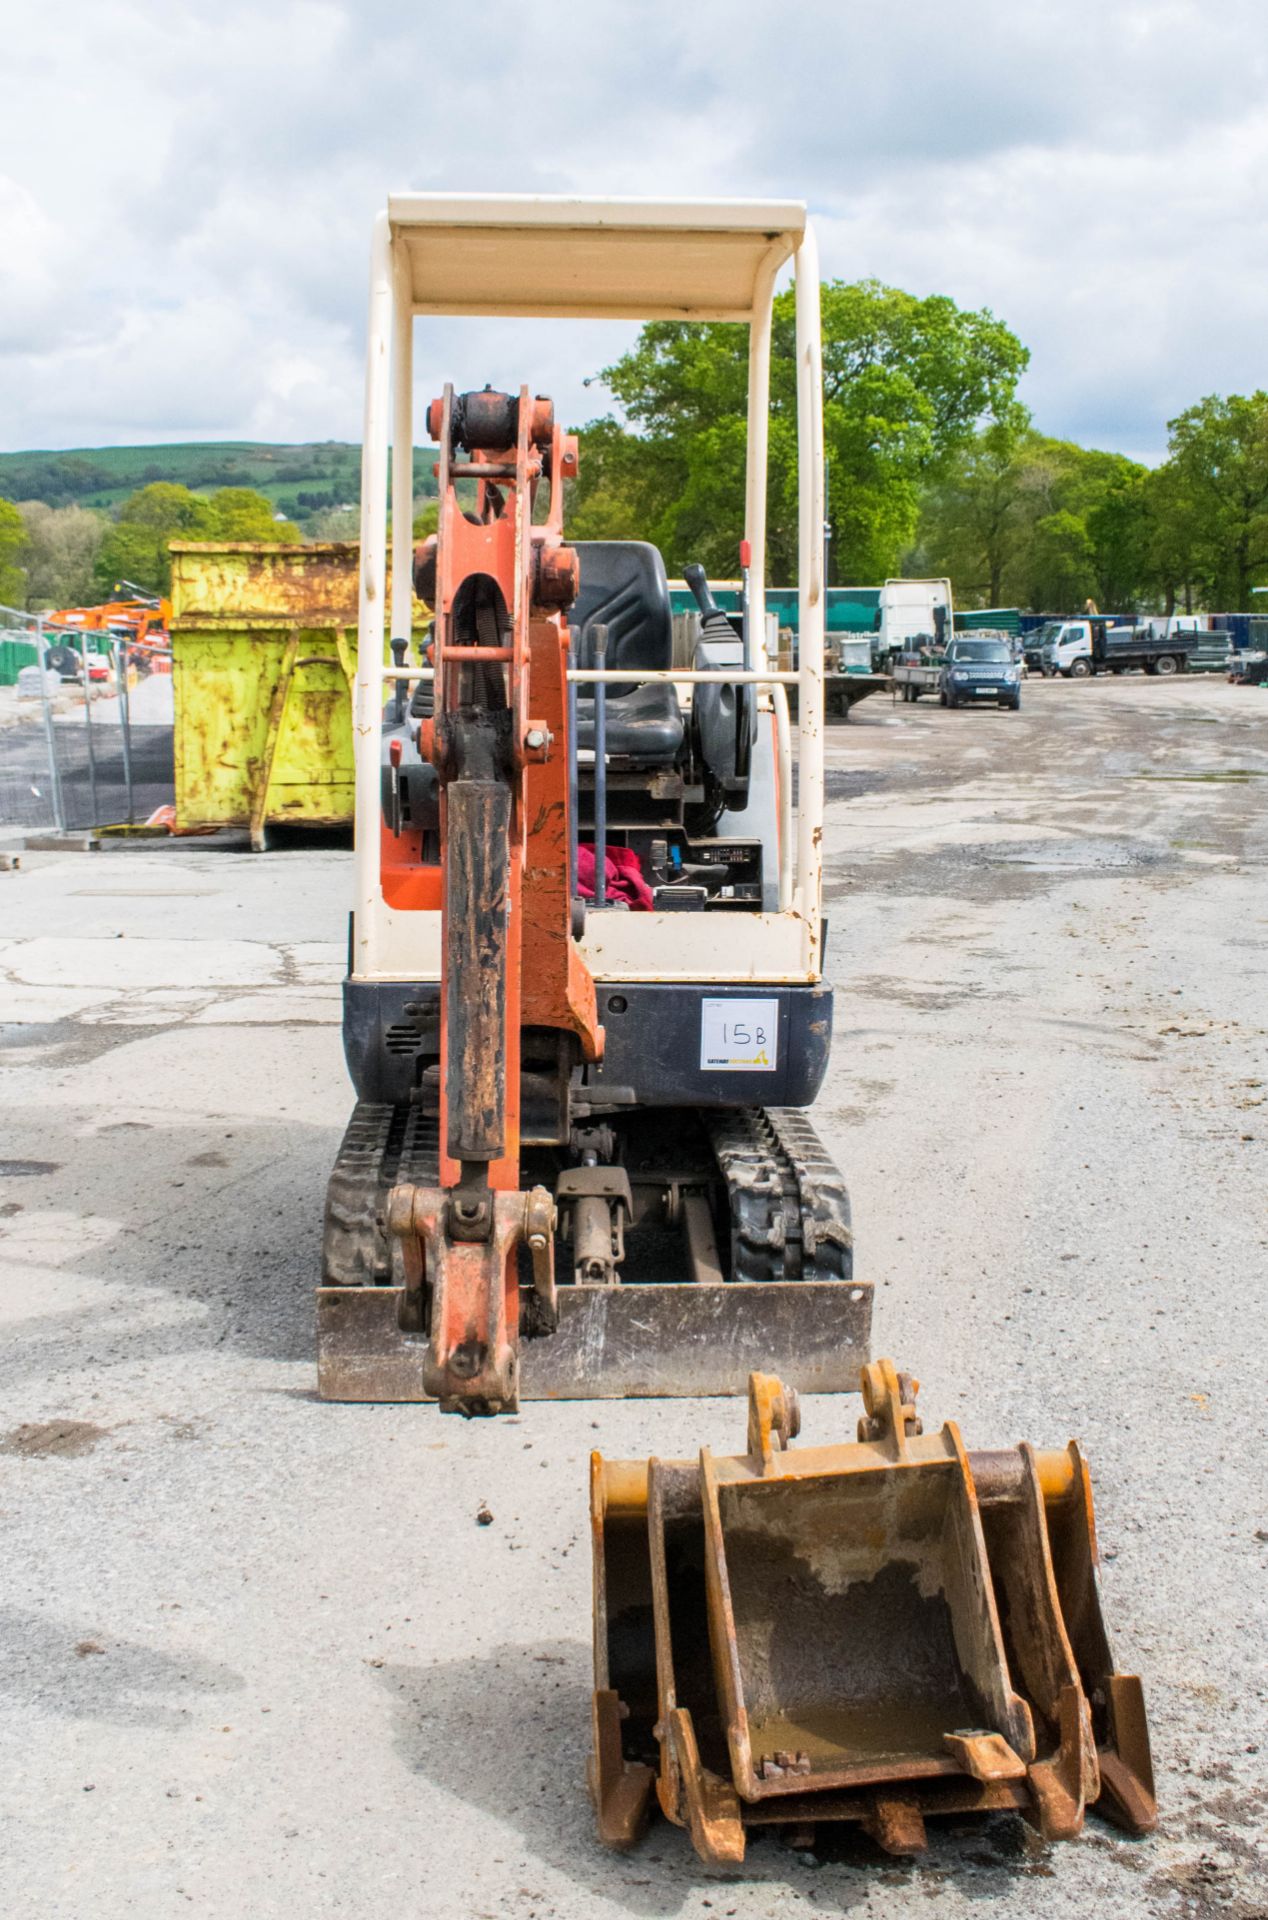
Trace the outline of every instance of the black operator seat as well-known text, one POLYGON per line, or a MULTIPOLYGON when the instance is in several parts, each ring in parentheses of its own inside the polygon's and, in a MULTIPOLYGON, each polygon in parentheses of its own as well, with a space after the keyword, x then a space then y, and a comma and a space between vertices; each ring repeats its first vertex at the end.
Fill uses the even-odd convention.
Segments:
MULTIPOLYGON (((574 541, 580 562, 580 591, 568 618, 577 631, 576 665, 595 667, 593 630, 596 625, 608 626, 605 667, 612 670, 660 670, 672 667, 672 611, 664 563, 658 548, 646 542, 574 541)), ((607 753, 650 767, 675 764, 684 741, 684 723, 673 686, 667 681, 647 685, 608 683, 606 707, 607 753)), ((577 717, 578 747, 594 751, 594 688, 578 686, 577 717)))

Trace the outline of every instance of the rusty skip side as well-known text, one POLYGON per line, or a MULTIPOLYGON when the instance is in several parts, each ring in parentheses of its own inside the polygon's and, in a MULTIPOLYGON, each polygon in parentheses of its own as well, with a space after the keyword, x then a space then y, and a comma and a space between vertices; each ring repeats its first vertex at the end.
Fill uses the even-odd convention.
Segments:
POLYGON ((171 542, 173 566, 172 604, 174 620, 190 631, 199 623, 223 625, 268 620, 311 627, 356 629, 359 543, 209 542, 171 542))
MULTIPOLYGON (((356 671, 358 544, 349 542, 324 544, 173 542, 172 629, 174 712, 175 809, 178 828, 247 826, 259 851, 269 823, 350 824, 355 807, 350 686, 356 671)), ((417 605, 417 625, 424 625, 428 615, 417 605)))
POLYGON ((1049 1840, 1077 1835, 1090 1804, 1137 1833, 1156 1824, 1154 1785, 1141 1683, 1115 1669, 1101 1613, 1088 1471, 1079 1451, 967 1454, 953 1424, 925 1436, 916 1414, 915 1384, 884 1360, 862 1370, 866 1411, 856 1443, 792 1451, 799 1420, 796 1396, 771 1375, 753 1375, 746 1454, 688 1462, 591 1462, 596 1665, 590 1781, 602 1840, 615 1847, 633 1845, 656 1799, 669 1819, 687 1827, 702 1859, 734 1863, 743 1858, 748 1825, 855 1821, 892 1853, 922 1849, 927 1815, 1015 1808, 1049 1840))

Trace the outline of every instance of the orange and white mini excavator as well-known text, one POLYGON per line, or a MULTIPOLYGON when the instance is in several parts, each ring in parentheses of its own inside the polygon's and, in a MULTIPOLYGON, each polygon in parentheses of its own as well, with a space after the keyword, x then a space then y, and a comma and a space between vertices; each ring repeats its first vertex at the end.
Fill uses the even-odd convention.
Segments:
POLYGON ((822 979, 823 519, 818 263, 802 205, 394 196, 376 230, 370 324, 356 705, 357 851, 344 1047, 359 1099, 330 1184, 319 1320, 321 1390, 332 1399, 435 1399, 464 1413, 509 1410, 525 1397, 743 1393, 753 1367, 773 1367, 808 1391, 850 1387, 867 1355, 872 1291, 853 1276, 846 1186, 804 1116, 828 1064, 833 995, 822 979), (691 569, 699 628, 677 652, 663 557, 646 542, 567 542, 563 506, 578 447, 533 390, 445 392, 429 406, 426 428, 438 447, 439 531, 415 554, 408 512, 393 521, 389 583, 386 527, 389 416, 394 499, 412 500, 413 317, 455 313, 734 320, 748 325, 750 376, 745 524, 735 529, 747 588, 739 617, 717 611, 701 569, 691 569), (773 284, 790 262, 796 284, 801 562, 799 665, 790 673, 771 664, 764 603, 767 427, 773 284))

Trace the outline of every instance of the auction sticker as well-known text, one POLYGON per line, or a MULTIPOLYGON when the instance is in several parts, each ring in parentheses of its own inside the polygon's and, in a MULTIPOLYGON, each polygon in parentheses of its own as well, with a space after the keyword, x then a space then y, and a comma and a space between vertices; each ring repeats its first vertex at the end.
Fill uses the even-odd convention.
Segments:
POLYGON ((717 1071, 774 1071, 776 1067, 779 1001, 775 998, 705 998, 702 1002, 701 1040, 701 1069, 717 1071))

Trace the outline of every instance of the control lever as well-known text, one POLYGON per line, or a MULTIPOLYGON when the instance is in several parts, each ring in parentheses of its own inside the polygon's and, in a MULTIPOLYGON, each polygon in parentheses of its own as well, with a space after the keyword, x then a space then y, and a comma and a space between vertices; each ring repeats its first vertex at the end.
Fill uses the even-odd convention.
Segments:
POLYGON ((734 632, 727 617, 718 607, 712 596, 705 570, 699 563, 690 563, 684 567, 684 580, 695 598, 702 622, 702 638, 711 627, 717 637, 734 638, 734 632))
MULTIPOLYGON (((750 772, 752 743, 754 690, 747 686, 737 690, 736 716, 735 770, 737 780, 747 781, 750 772)), ((742 660, 745 672, 753 670, 750 591, 751 544, 745 538, 740 543, 741 614, 742 660)))
MULTIPOLYGON (((755 705, 754 688, 745 682, 728 689, 720 685, 707 689, 724 701, 729 690, 734 702, 734 735, 728 750, 732 765, 722 774, 728 795, 728 803, 740 809, 747 805, 747 789, 751 766, 755 705)), ((715 603, 703 566, 692 562, 684 567, 684 579, 692 593, 701 616, 701 640, 735 645, 736 632, 728 616, 715 603)), ((748 541, 741 542, 741 651, 744 670, 752 669, 752 653, 749 627, 748 580, 751 551, 748 541)), ((725 707, 706 726, 706 734, 721 723, 725 707)), ((701 700, 698 705, 703 710, 707 703, 701 700)))
POLYGON ((388 751, 389 763, 389 828, 394 837, 399 837, 402 829, 400 770, 402 758, 402 742, 398 737, 389 741, 388 751))
MULTIPOLYGON (((405 720, 408 697, 408 681, 399 678, 395 683, 394 706, 394 720, 398 725, 405 720)), ((405 667, 409 643, 407 639, 396 638, 389 641, 394 665, 399 668, 405 667)))

